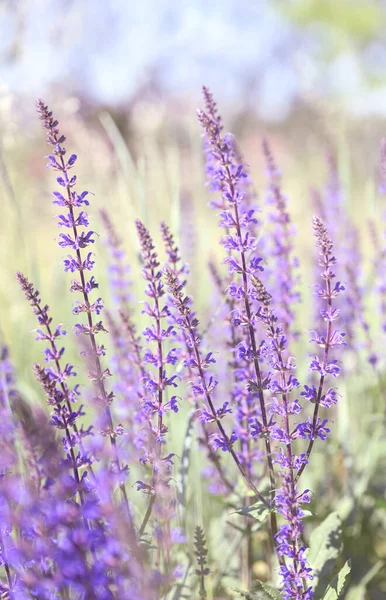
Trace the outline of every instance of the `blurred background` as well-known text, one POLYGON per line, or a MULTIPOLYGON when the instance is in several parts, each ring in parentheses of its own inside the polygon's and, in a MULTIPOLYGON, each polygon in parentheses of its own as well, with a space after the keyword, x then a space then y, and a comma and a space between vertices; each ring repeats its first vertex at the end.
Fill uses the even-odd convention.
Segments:
POLYGON ((97 5, 91 0, 61 2, 57 0, 1 0, 1 91, 4 99, 10 94, 28 101, 40 94, 52 93, 73 96, 90 109, 102 106, 124 112, 141 100, 150 102, 156 94, 160 119, 164 102, 193 100, 204 81, 214 89, 219 100, 227 102, 235 112, 250 110, 259 118, 272 122, 287 120, 300 103, 318 111, 332 103, 355 117, 384 116, 386 90, 385 1, 379 0, 260 0, 256 2, 223 0, 185 2, 145 0, 138 2, 110 0, 97 5))
MULTIPOLYGON (((50 307, 55 321, 64 322, 69 332, 77 318, 71 312, 74 299, 69 292, 70 277, 62 271, 63 252, 56 243, 56 208, 51 203, 51 192, 55 187, 54 173, 44 167, 48 150, 35 110, 35 97, 42 97, 56 115, 67 138, 67 151, 78 153, 77 173, 81 188, 92 191, 90 213, 100 238, 96 246, 97 279, 107 305, 109 301, 106 268, 108 258, 98 210, 106 206, 123 241, 132 267, 134 306, 139 321, 143 291, 134 218, 142 218, 159 244, 159 221, 164 218, 173 230, 191 271, 190 284, 204 325, 216 310, 209 288, 208 260, 222 258, 216 214, 208 205, 209 195, 205 182, 201 132, 194 113, 201 104, 201 85, 209 85, 224 116, 225 129, 234 133, 253 177, 259 205, 263 208, 267 177, 260 143, 266 135, 283 175, 283 188, 288 198, 290 214, 298 229, 294 253, 301 258, 303 303, 299 313, 300 355, 309 356, 308 332, 313 313, 311 284, 315 275, 311 220, 315 190, 324 191, 331 181, 331 169, 339 180, 339 193, 347 215, 360 227, 364 279, 372 318, 376 301, 372 294, 374 245, 366 225, 370 218, 382 236, 384 201, 379 193, 379 141, 386 132, 386 1, 382 0, 149 0, 0 0, 0 335, 10 347, 20 387, 30 399, 44 403, 32 374, 32 362, 42 359, 42 348, 33 341, 34 318, 15 281, 14 273, 21 269, 35 284, 50 307)), ((386 580, 378 574, 385 561, 386 501, 378 448, 384 452, 384 428, 377 433, 370 459, 364 451, 384 412, 384 394, 381 390, 384 362, 376 378, 367 362, 355 356, 348 359, 348 377, 340 384, 343 398, 339 404, 335 440, 328 453, 316 460, 315 478, 329 468, 337 481, 355 465, 364 478, 356 494, 361 497, 375 471, 379 477, 354 520, 348 523, 345 540, 349 556, 357 556, 355 584, 374 567, 378 581, 370 597, 379 600, 386 595, 386 580), (362 415, 365 401, 369 413, 362 415)), ((73 336, 67 336, 68 360, 82 364, 73 336)), ((341 499, 327 495, 320 517, 341 499)), ((342 240, 337 234, 337 254, 342 240)), ((382 334, 374 320, 373 329, 382 334)))
MULTIPOLYGON (((66 284, 57 267, 62 257, 53 239, 55 231, 49 198, 53 177, 44 167, 45 141, 35 114, 35 99, 40 96, 52 107, 67 135, 69 150, 79 153, 80 182, 94 194, 95 220, 102 205, 111 206, 131 257, 137 250, 132 220, 139 216, 157 231, 160 218, 168 220, 179 239, 184 226, 185 258, 192 263, 192 278, 215 250, 212 236, 218 237, 215 217, 207 207, 200 132, 194 112, 201 102, 201 84, 209 85, 224 116, 225 128, 236 134, 245 161, 250 165, 258 196, 262 196, 266 183, 261 148, 262 136, 268 136, 289 193, 291 213, 300 230, 298 242, 300 252, 309 247, 310 190, 324 185, 329 171, 328 157, 334 155, 344 191, 344 198, 354 219, 363 222, 363 216, 378 218, 382 209, 378 195, 378 155, 386 103, 386 2, 382 0, 241 0, 202 1, 108 0, 99 4, 89 0, 60 2, 56 0, 0 0, 0 190, 3 213, 1 224, 2 281, 6 281, 13 269, 25 268, 39 281, 57 286, 60 300, 66 284)), ((7 309, 0 316, 1 327, 7 338, 26 310, 12 280, 0 292, 7 309)))

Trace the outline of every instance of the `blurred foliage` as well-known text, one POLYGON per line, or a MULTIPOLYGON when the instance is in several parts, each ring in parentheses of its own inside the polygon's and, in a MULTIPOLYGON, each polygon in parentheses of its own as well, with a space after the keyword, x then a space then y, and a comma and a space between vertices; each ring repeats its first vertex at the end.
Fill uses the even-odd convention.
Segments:
POLYGON ((328 27, 332 33, 347 39, 354 44, 358 44, 369 41, 381 33, 384 27, 386 19, 385 7, 378 0, 291 0, 283 2, 278 0, 277 4, 281 10, 297 24, 303 26, 308 26, 314 23, 321 24, 328 27))

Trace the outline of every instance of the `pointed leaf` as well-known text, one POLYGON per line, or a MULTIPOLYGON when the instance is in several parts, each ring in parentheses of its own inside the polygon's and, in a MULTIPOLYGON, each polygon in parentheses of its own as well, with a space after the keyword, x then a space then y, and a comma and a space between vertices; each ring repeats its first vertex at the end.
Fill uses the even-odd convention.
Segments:
POLYGON ((272 586, 261 581, 257 581, 257 582, 260 587, 268 596, 274 600, 282 600, 282 596, 280 592, 275 588, 272 586))
POLYGON ((321 596, 320 587, 324 591, 325 587, 332 577, 335 562, 342 550, 342 522, 337 512, 333 512, 314 530, 310 537, 310 546, 307 558, 310 566, 315 572, 315 578, 312 586, 316 588, 319 583, 317 590, 316 597, 321 596))
POLYGON ((349 560, 345 564, 336 576, 330 583, 322 600, 338 600, 340 598, 351 570, 351 565, 349 560))
POLYGON ((237 588, 228 588, 232 591, 235 592, 247 600, 259 600, 257 595, 253 594, 253 593, 241 590, 237 588))
POLYGON ((259 501, 252 505, 248 506, 234 512, 243 516, 248 516, 254 518, 257 522, 263 523, 267 518, 271 511, 263 502, 259 501))

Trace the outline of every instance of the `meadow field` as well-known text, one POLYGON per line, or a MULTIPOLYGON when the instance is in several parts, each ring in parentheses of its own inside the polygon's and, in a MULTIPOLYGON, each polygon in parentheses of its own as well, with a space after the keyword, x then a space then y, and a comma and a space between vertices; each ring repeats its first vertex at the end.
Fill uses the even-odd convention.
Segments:
MULTIPOLYGON (((382 598, 386 594, 385 561, 386 544, 384 352, 385 314, 383 190, 386 158, 375 128, 361 146, 347 121, 332 139, 304 123, 291 129, 268 128, 252 118, 241 126, 234 120, 237 138, 226 133, 233 123, 221 125, 208 91, 205 102, 197 94, 197 103, 205 112, 173 114, 147 128, 151 115, 143 112, 137 128, 125 136, 111 113, 102 110, 89 122, 67 101, 53 107, 61 131, 48 152, 38 117, 24 138, 20 121, 4 129, 2 159, 1 282, 2 390, 2 598, 282 598, 382 598), (75 210, 89 197, 88 220, 96 235, 89 259, 105 309, 73 296, 76 267, 65 263, 91 240, 78 232, 78 245, 56 226, 55 215, 70 208, 60 189, 72 190, 75 182, 54 182, 59 172, 77 175, 75 210), (66 330, 64 358, 54 335, 35 332, 51 323, 66 330), (291 446, 300 462, 289 465, 279 459, 291 446), (240 236, 230 214, 239 206, 240 236), (92 315, 94 330, 88 330, 82 315, 92 315), (104 337, 102 346, 90 344, 99 331, 104 337), (290 537, 290 549, 283 548, 280 532, 290 537), (43 355, 44 343, 58 345, 43 355), (105 372, 95 373, 95 359, 105 372), (258 360, 260 380, 252 367, 258 360), (100 311, 105 325, 98 329, 100 311), (289 477, 300 470, 301 480, 289 477), (63 132, 68 140, 57 142, 63 132)), ((42 102, 39 111, 49 135, 58 128, 42 102)))
POLYGON ((384 600, 386 594, 386 168, 384 2, 373 0, 322 2, 316 0, 192 3, 108 0, 96 11, 93 2, 63 3, 41 0, 0 5, 0 600, 312 600, 384 600))

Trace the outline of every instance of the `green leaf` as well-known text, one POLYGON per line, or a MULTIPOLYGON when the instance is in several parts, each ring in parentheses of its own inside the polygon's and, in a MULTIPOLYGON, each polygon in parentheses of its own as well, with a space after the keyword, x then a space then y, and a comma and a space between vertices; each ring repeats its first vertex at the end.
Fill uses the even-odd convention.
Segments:
MULTIPOLYGON (((260 589, 265 592, 265 594, 274 600, 282 600, 281 593, 275 588, 261 581, 257 581, 257 584, 260 589)), ((248 600, 259 600, 259 595, 254 592, 249 592, 245 591, 235 588, 230 588, 239 594, 244 598, 248 600)))
POLYGON ((326 586, 332 578, 335 562, 342 550, 342 522, 338 513, 333 512, 314 530, 310 537, 310 546, 307 558, 311 568, 316 572, 313 587, 315 588, 320 584, 315 597, 320 597, 320 587, 326 586))
POLYGON ((350 561, 347 561, 339 572, 336 576, 330 583, 323 597, 323 600, 339 600, 341 594, 345 586, 347 578, 351 570, 351 566, 350 561))
POLYGON ((261 581, 257 581, 258 584, 269 597, 275 600, 282 600, 282 597, 280 592, 275 588, 270 585, 265 583, 261 581))
POLYGON ((241 509, 234 512, 243 516, 248 516, 254 518, 257 522, 263 523, 267 518, 271 511, 263 502, 259 501, 250 506, 244 507, 241 509))
POLYGON ((185 434, 182 453, 180 462, 180 466, 177 479, 177 495, 181 521, 184 522, 185 514, 187 489, 188 485, 188 479, 192 445, 193 441, 195 411, 192 411, 189 416, 185 434))
POLYGON ((244 591, 237 588, 228 588, 232 591, 235 592, 247 600, 259 600, 257 596, 254 594, 250 592, 244 591))

